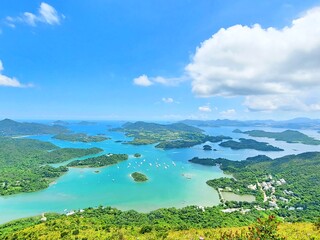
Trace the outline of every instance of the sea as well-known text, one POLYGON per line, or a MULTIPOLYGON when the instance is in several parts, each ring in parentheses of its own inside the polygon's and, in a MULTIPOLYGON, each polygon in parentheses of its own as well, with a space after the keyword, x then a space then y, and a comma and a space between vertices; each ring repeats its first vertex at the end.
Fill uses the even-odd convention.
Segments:
MULTIPOLYGON (((121 126, 124 122, 112 121, 100 122, 90 125, 82 125, 72 122, 66 126, 73 132, 86 133, 90 135, 104 134, 112 139, 95 143, 69 142, 55 139, 50 135, 28 136, 30 138, 50 142, 62 148, 85 148, 98 147, 103 149, 102 153, 85 157, 91 157, 111 153, 125 153, 129 155, 129 160, 111 166, 100 168, 70 168, 68 172, 59 178, 46 189, 40 191, 0 197, 0 224, 16 219, 38 215, 49 212, 64 213, 74 210, 78 210, 90 207, 109 206, 124 210, 135 210, 141 212, 147 212, 161 208, 180 208, 191 205, 204 206, 213 206, 219 204, 218 192, 206 184, 207 180, 223 177, 232 177, 224 174, 217 166, 204 166, 188 162, 192 157, 209 158, 225 158, 236 161, 263 154, 273 158, 310 151, 320 151, 320 146, 288 143, 267 138, 253 138, 241 133, 233 133, 234 127, 208 127, 202 128, 207 134, 215 136, 220 135, 230 136, 234 139, 245 138, 250 138, 269 143, 285 150, 281 152, 265 152, 253 150, 236 150, 220 147, 218 143, 208 143, 217 151, 203 151, 203 144, 189 148, 165 150, 155 148, 155 145, 147 145, 137 146, 123 143, 132 139, 119 132, 110 131, 110 129, 121 126), (130 174, 137 171, 145 174, 149 180, 142 183, 133 181, 130 174), (136 152, 143 155, 139 158, 133 157, 136 152)), ((243 131, 257 129, 268 131, 282 131, 287 129, 255 127, 251 128, 237 128, 243 131)), ((317 131, 309 130, 298 130, 308 135, 320 140, 320 135, 317 131)), ((74 159, 65 162, 52 165, 57 167, 66 164, 74 159)))

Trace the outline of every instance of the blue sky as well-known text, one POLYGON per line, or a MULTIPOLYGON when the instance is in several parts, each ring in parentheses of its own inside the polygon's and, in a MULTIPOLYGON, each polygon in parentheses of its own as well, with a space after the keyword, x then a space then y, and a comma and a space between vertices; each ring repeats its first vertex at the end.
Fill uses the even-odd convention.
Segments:
POLYGON ((160 120, 176 120, 188 118, 207 119, 225 118, 238 119, 261 119, 265 118, 284 119, 303 116, 317 118, 320 110, 320 98, 316 97, 320 84, 319 68, 320 38, 319 10, 320 0, 293 1, 263 0, 259 1, 239 0, 235 1, 203 0, 149 1, 123 0, 89 0, 48 1, 1 0, 0 8, 0 118, 27 119, 85 119, 160 120), (303 65, 294 59, 304 59, 303 65))

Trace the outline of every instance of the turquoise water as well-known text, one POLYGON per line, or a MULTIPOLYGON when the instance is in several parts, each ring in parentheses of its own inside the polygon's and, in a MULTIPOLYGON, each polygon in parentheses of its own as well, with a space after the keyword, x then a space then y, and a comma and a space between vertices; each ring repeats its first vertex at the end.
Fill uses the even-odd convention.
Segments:
MULTIPOLYGON (((81 169, 71 168, 68 173, 61 177, 47 189, 32 193, 26 193, 10 196, 0 197, 0 223, 23 217, 36 215, 45 212, 61 212, 102 205, 116 207, 123 210, 134 209, 138 211, 145 212, 165 207, 180 207, 191 205, 211 206, 219 203, 218 192, 206 185, 207 180, 225 176, 218 167, 208 167, 189 163, 188 160, 194 157, 223 157, 233 160, 240 160, 260 154, 265 154, 271 157, 278 157, 289 154, 295 154, 307 151, 320 151, 319 146, 311 146, 299 144, 293 144, 258 138, 285 149, 285 152, 263 152, 252 150, 240 150, 234 151, 230 149, 220 147, 216 144, 211 144, 218 151, 203 151, 201 145, 185 149, 164 150, 156 149, 153 145, 141 146, 134 146, 114 142, 118 140, 129 140, 121 133, 111 132, 107 129, 121 123, 100 123, 92 126, 85 126, 73 125, 69 126, 73 131, 94 134, 104 133, 113 139, 98 143, 74 143, 53 139, 49 135, 43 136, 33 136, 32 138, 51 142, 61 147, 72 147, 79 148, 100 147, 105 151, 101 154, 112 153, 126 153, 130 156, 129 160, 116 165, 98 169, 88 168, 81 169), (131 179, 130 174, 135 171, 142 172, 148 176, 149 181, 144 183, 136 183, 131 179), (142 158, 134 158, 133 153, 142 153, 142 158), (161 164, 160 168, 155 166, 161 164), (99 169, 99 173, 94 172, 99 169)), ((206 132, 213 135, 223 134, 234 138, 247 137, 246 135, 233 133, 234 128, 204 128, 206 132)), ((309 131, 308 134, 319 139, 320 135, 314 131, 309 131)), ((279 131, 282 129, 265 129, 268 130, 279 131)), ((68 161, 55 166, 67 164, 68 161)))

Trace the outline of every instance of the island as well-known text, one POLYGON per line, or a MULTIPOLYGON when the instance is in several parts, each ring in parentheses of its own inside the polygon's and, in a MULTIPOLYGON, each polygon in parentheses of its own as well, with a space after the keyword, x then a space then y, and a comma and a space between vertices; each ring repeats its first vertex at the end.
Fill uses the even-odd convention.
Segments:
POLYGON ((207 151, 211 151, 212 149, 213 148, 209 145, 204 145, 203 148, 203 150, 207 151))
POLYGON ((78 125, 87 126, 96 125, 96 122, 86 121, 81 121, 77 123, 78 125))
POLYGON ((130 123, 126 123, 120 128, 116 128, 111 130, 116 131, 125 132, 126 136, 134 138, 133 140, 125 143, 128 144, 139 145, 152 144, 156 144, 155 147, 164 149, 181 148, 193 147, 193 146, 207 142, 222 142, 220 141, 231 139, 230 137, 224 136, 209 136, 203 133, 201 129, 181 123, 174 123, 165 125, 163 124, 151 123, 141 122, 130 123))
POLYGON ((24 122, 17 122, 10 119, 5 119, 1 121, 0 122, 0 136, 16 136, 33 135, 52 134, 56 134, 65 133, 69 131, 65 128, 65 127, 57 125, 50 126, 45 124, 36 123, 24 122))
POLYGON ((139 182, 144 182, 148 180, 147 176, 139 172, 135 172, 129 175, 132 177, 134 181, 139 182))
POLYGON ((223 147, 228 147, 234 150, 247 149, 252 149, 262 151, 284 151, 284 150, 278 147, 273 146, 268 143, 264 142, 259 142, 255 140, 251 139, 248 139, 240 138, 238 143, 238 141, 231 140, 220 143, 219 145, 223 147))
POLYGON ((246 131, 242 132, 242 131, 236 129, 235 131, 243 133, 253 137, 263 137, 270 138, 274 139, 278 141, 284 141, 288 143, 299 143, 307 145, 320 145, 320 141, 298 131, 292 130, 286 130, 282 132, 269 132, 261 130, 256 130, 246 131))
POLYGON ((141 156, 141 154, 139 153, 135 153, 134 156, 136 158, 140 158, 141 156))
POLYGON ((114 154, 110 153, 108 154, 99 156, 85 159, 83 160, 76 160, 71 162, 66 166, 71 167, 88 167, 90 168, 103 167, 116 164, 129 159, 127 154, 114 154))
POLYGON ((100 135, 94 136, 90 136, 84 133, 61 133, 63 134, 59 134, 52 137, 55 139, 56 139, 73 142, 82 142, 86 143, 95 142, 101 142, 107 140, 111 139, 110 138, 100 135))
POLYGON ((99 148, 80 149, 76 148, 60 148, 51 143, 31 139, 4 137, 0 137, 0 196, 26 192, 31 192, 40 190, 46 188, 59 177, 68 171, 68 167, 62 166, 55 168, 47 164, 64 162, 71 159, 99 153, 103 150, 99 148))

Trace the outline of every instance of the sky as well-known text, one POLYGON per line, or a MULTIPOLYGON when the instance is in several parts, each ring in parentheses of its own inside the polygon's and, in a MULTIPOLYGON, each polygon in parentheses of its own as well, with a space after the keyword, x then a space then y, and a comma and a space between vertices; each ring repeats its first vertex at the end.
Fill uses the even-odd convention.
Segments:
POLYGON ((262 0, 258 1, 244 0, 160 0, 69 0, 65 1, 51 0, 0 0, 0 118, 25 119, 55 119, 70 120, 77 119, 112 120, 157 120, 208 119, 288 119, 298 117, 320 118, 320 0, 262 0))

